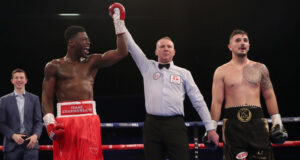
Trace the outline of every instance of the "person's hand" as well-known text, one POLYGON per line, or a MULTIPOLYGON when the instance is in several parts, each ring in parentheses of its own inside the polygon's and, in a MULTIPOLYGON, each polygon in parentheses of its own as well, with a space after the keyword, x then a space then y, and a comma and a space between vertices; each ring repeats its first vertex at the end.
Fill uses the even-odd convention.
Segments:
POLYGON ((125 9, 123 5, 119 3, 112 3, 114 4, 110 5, 109 10, 109 14, 113 19, 114 24, 115 28, 116 35, 122 34, 125 33, 126 28, 125 27, 125 22, 124 24, 125 16, 126 14, 125 9))
POLYGON ((21 137, 27 136, 23 134, 18 134, 14 133, 12 136, 12 138, 18 145, 22 145, 24 142, 25 140, 21 137))
POLYGON ((33 134, 33 135, 25 139, 25 141, 29 141, 28 145, 27 143, 27 148, 29 149, 33 149, 35 145, 37 142, 37 138, 39 137, 35 134, 33 134))
POLYGON ((219 136, 216 132, 215 130, 210 130, 206 132, 203 137, 202 140, 206 148, 213 150, 217 148, 219 144, 219 136))

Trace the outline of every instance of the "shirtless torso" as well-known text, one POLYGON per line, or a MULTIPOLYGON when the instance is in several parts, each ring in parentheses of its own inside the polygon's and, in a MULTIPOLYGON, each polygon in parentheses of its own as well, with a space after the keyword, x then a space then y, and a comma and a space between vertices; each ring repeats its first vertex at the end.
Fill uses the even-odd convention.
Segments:
POLYGON ((264 98, 269 114, 272 115, 278 112, 278 107, 276 98, 270 78, 268 69, 264 64, 247 59, 247 54, 250 46, 248 36, 241 34, 237 34, 232 37, 228 46, 232 53, 232 58, 229 62, 222 65, 217 68, 214 74, 212 90, 212 98, 211 111, 212 119, 218 121, 221 114, 221 110, 223 103, 225 108, 233 107, 238 106, 255 106, 262 107, 260 99, 261 92, 264 98))
POLYGON ((93 89, 95 77, 99 69, 101 68, 110 66, 116 63, 129 54, 128 52, 124 35, 117 35, 117 50, 110 50, 103 54, 94 54, 88 55, 88 51, 90 43, 87 34, 84 32, 79 32, 74 38, 75 43, 68 46, 68 51, 66 56, 62 58, 52 60, 46 65, 44 73, 43 89, 42 102, 42 106, 44 114, 49 113, 53 113, 53 104, 54 96, 55 94, 58 102, 68 101, 85 100, 93 100, 93 89))
POLYGON ((260 99, 260 95, 261 87, 266 89, 272 87, 272 85, 267 74, 267 68, 263 64, 249 60, 246 64, 239 66, 236 65, 231 62, 225 64, 218 68, 218 72, 221 74, 220 77, 222 79, 224 87, 225 103, 225 108, 234 106, 247 105, 261 106, 260 99))

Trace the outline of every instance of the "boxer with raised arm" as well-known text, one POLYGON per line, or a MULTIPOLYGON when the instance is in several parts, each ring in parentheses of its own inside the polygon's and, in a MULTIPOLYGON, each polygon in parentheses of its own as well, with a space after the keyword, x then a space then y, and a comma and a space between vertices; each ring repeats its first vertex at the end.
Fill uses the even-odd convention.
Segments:
POLYGON ((282 124, 279 112, 276 98, 267 67, 264 64, 250 60, 247 56, 250 46, 248 35, 244 30, 234 30, 230 36, 228 47, 232 54, 232 59, 227 63, 220 66, 215 70, 212 88, 212 94, 211 115, 216 128, 221 115, 221 111, 224 100, 225 100, 223 125, 223 140, 224 146, 223 159, 228 160, 245 159, 256 159, 273 160, 274 158, 270 141, 276 144, 281 144, 287 139, 287 133, 282 124), (271 116, 273 125, 271 131, 271 138, 269 135, 268 123, 264 116, 260 100, 260 93, 264 98, 269 115, 271 116))
POLYGON ((52 60, 45 66, 42 96, 42 108, 44 115, 43 119, 50 139, 53 140, 53 155, 54 160, 81 160, 85 159, 90 160, 103 160, 101 141, 100 119, 96 112, 95 102, 93 99, 93 88, 95 77, 99 69, 104 67, 108 67, 118 62, 128 55, 128 51, 124 34, 125 30, 124 28, 125 10, 121 6, 116 5, 109 8, 110 13, 113 18, 117 40, 117 49, 108 51, 103 54, 93 54, 89 55, 90 41, 88 36, 84 28, 80 26, 71 26, 65 30, 65 38, 67 42, 67 52, 66 56, 61 58, 52 60), (57 118, 53 115, 54 107, 54 94, 57 98, 57 118))

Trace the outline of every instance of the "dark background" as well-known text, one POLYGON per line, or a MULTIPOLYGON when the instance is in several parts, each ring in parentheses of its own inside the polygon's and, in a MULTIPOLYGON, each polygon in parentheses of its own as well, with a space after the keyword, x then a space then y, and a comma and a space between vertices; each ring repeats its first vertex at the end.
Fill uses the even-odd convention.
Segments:
MULTIPOLYGON (((124 0, 120 2, 126 7, 126 25, 136 42, 150 59, 157 59, 154 53, 156 40, 164 36, 170 36, 174 41, 176 52, 174 63, 191 71, 195 81, 200 89, 209 107, 211 102, 211 87, 214 70, 231 59, 231 54, 227 47, 229 36, 233 29, 243 29, 249 33, 250 43, 249 59, 263 63, 268 67, 273 84, 282 117, 300 116, 298 97, 299 83, 299 35, 299 13, 300 7, 297 0, 275 0, 269 1, 235 0, 124 0)), ((0 83, 0 96, 10 93, 13 89, 10 80, 10 72, 17 67, 27 70, 29 81, 25 90, 41 95, 43 75, 43 71, 45 64, 53 59, 65 56, 66 52, 66 46, 63 36, 64 30, 71 25, 81 25, 85 27, 91 40, 91 53, 103 53, 108 50, 116 48, 116 40, 113 23, 108 14, 108 6, 116 1, 104 0, 55 0, 49 1, 33 0, 29 1, 21 0, 0 0, 0 35, 1 41, 0 49, 1 55, 0 72, 1 76, 0 83), (81 13, 80 17, 60 17, 57 13, 81 13)), ((95 80, 94 93, 97 104, 97 111, 100 115, 102 122, 139 122, 144 120, 145 111, 142 78, 132 58, 129 56, 119 63, 111 67, 100 70, 95 80)), ((186 121, 199 121, 200 119, 188 100, 185 103, 186 121)), ((117 131, 103 129, 103 142, 107 144, 113 143, 109 138, 119 136, 117 131)), ((300 139, 296 131, 299 127, 299 122, 292 125, 286 125, 292 139, 300 139)), ((50 144, 44 131, 41 141, 42 144, 50 144)), ((131 133, 122 134, 129 136, 131 133)))

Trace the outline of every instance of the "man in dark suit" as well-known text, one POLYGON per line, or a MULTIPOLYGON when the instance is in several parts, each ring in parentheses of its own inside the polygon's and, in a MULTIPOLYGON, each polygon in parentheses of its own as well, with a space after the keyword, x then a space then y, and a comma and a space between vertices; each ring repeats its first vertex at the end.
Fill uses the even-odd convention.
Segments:
POLYGON ((39 160, 39 151, 38 140, 41 134, 42 130, 42 122, 41 107, 39 97, 29 92, 25 91, 25 86, 28 80, 27 79, 25 71, 21 69, 14 69, 11 75, 11 82, 14 86, 14 92, 6 95, 0 98, 0 131, 4 136, 3 147, 4 155, 4 160, 39 160))

